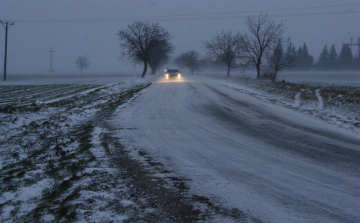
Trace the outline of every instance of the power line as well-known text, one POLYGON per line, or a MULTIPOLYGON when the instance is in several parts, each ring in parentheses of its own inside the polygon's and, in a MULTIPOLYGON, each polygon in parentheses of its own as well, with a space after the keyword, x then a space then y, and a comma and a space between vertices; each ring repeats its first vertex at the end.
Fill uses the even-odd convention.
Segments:
MULTIPOLYGON (((126 22, 132 22, 138 20, 143 20, 163 22, 178 21, 194 21, 199 20, 197 21, 206 20, 219 20, 234 19, 245 18, 248 16, 242 15, 237 16, 219 16, 197 17, 187 17, 183 18, 179 17, 163 18, 152 18, 152 19, 144 17, 136 19, 113 18, 94 19, 68 20, 42 20, 22 22, 20 23, 103 23, 126 22)), ((333 12, 310 13, 285 14, 279 14, 267 15, 270 17, 294 17, 315 16, 338 15, 360 14, 360 11, 342 12, 331 11, 333 12)))
POLYGON ((53 65, 53 53, 54 51, 52 47, 51 47, 49 51, 50 53, 50 67, 49 72, 54 72, 53 65))
MULTIPOLYGON (((212 13, 190 14, 182 14, 167 16, 166 15, 160 16, 133 17, 106 18, 86 19, 61 19, 39 20, 14 20, 15 22, 20 23, 99 23, 122 22, 131 22, 137 20, 165 21, 177 21, 200 20, 205 20, 228 19, 234 19, 243 18, 247 15, 230 15, 233 14, 258 13, 271 12, 292 11, 299 10, 320 9, 323 9, 345 7, 353 7, 360 6, 360 4, 341 4, 339 5, 334 5, 314 7, 306 7, 290 8, 276 9, 260 10, 240 11, 234 12, 212 13)), ((311 16, 338 15, 356 14, 360 13, 360 11, 329 11, 325 12, 307 12, 279 14, 274 14, 268 16, 272 17, 288 17, 311 16)))
POLYGON ((8 30, 11 25, 14 25, 14 23, 9 23, 8 21, 4 22, 0 20, 1 25, 2 24, 5 29, 5 47, 4 64, 4 73, 3 80, 6 81, 7 64, 7 44, 8 34, 8 30))

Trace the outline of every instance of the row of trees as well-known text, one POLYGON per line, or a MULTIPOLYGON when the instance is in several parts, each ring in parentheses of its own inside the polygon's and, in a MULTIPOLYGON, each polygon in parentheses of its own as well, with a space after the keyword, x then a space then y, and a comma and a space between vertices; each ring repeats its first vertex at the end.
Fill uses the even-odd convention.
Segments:
POLYGON ((334 45, 332 45, 329 50, 327 46, 328 45, 325 45, 320 55, 319 60, 315 67, 322 70, 331 70, 352 69, 360 69, 360 60, 359 55, 356 57, 354 57, 351 50, 349 45, 343 45, 339 55, 337 52, 334 45))
POLYGON ((227 76, 229 76, 232 68, 240 67, 244 68, 255 67, 257 72, 257 78, 259 78, 263 75, 267 75, 274 81, 278 72, 291 66, 293 62, 293 59, 290 54, 284 52, 283 47, 284 40, 283 35, 285 31, 285 22, 280 22, 278 23, 273 20, 271 20, 265 15, 260 14, 260 15, 256 17, 248 16, 245 21, 247 27, 248 33, 242 34, 222 31, 215 34, 209 41, 205 41, 204 45, 207 51, 207 57, 218 60, 227 66, 227 76))
MULTIPOLYGON (((204 42, 204 45, 207 50, 207 59, 215 59, 221 62, 227 66, 227 76, 230 76, 230 70, 235 67, 247 67, 251 65, 255 65, 257 72, 257 77, 260 78, 262 64, 264 57, 268 58, 268 62, 277 60, 276 63, 282 64, 281 66, 275 65, 276 69, 272 73, 276 76, 277 69, 281 69, 285 68, 284 62, 285 58, 283 51, 276 53, 276 48, 282 40, 282 35, 285 30, 283 22, 277 23, 264 15, 260 15, 257 17, 247 17, 246 24, 250 33, 242 35, 239 33, 234 34, 231 32, 219 32, 208 41, 204 42)), ((138 21, 128 25, 126 29, 119 31, 118 34, 120 41, 120 46, 122 50, 121 57, 137 64, 143 63, 144 68, 141 77, 145 76, 148 67, 149 65, 154 74, 158 68, 169 60, 169 55, 172 51, 173 47, 170 43, 171 35, 156 23, 142 22, 138 21)), ((197 70, 201 63, 199 54, 194 51, 191 51, 180 56, 174 61, 182 66, 187 66, 192 73, 197 70)))
POLYGON ((360 62, 358 57, 354 57, 350 48, 349 45, 343 45, 342 50, 341 48, 340 54, 338 54, 334 44, 329 48, 325 45, 318 59, 318 63, 314 63, 314 58, 308 53, 308 49, 305 43, 295 51, 295 46, 290 43, 287 50, 295 60, 291 69, 306 70, 314 69, 321 70, 343 70, 360 69, 360 62))
MULTIPOLYGON (((355 60, 352 55, 349 47, 343 47, 339 55, 337 55, 334 45, 328 50, 326 45, 320 56, 318 64, 314 65, 314 58, 309 54, 307 46, 305 43, 296 50, 295 46, 288 39, 284 39, 283 35, 286 29, 285 22, 276 22, 270 19, 265 15, 260 14, 254 17, 250 16, 245 19, 246 26, 248 32, 244 34, 223 31, 218 32, 207 41, 203 42, 206 52, 206 57, 201 57, 199 53, 195 51, 190 51, 182 54, 175 58, 173 62, 182 68, 188 68, 191 74, 196 71, 210 61, 227 67, 227 76, 229 76, 232 68, 241 68, 245 69, 253 67, 257 72, 257 78, 263 76, 267 76, 274 80, 279 71, 287 68, 307 70, 312 68, 327 69, 331 69, 349 67, 359 59, 355 60)), ((173 47, 170 42, 171 38, 170 34, 156 23, 144 22, 139 21, 128 25, 126 29, 119 31, 120 46, 122 50, 121 57, 136 64, 143 64, 144 68, 141 77, 144 77, 149 66, 153 74, 162 66, 169 62, 169 54, 173 51, 173 47)))
MULTIPOLYGON (((266 64, 263 70, 263 75, 271 75, 270 71, 277 73, 278 71, 286 68, 292 70, 345 70, 360 69, 360 60, 358 57, 354 57, 350 48, 348 45, 344 45, 339 55, 334 45, 332 45, 329 50, 326 45, 319 57, 318 62, 314 64, 314 58, 309 54, 306 42, 296 50, 295 46, 288 40, 284 42, 279 41, 272 54, 266 54, 266 64), (282 61, 278 59, 282 57, 282 61)), ((207 67, 211 67, 212 65, 229 67, 217 58, 211 60, 201 59, 198 53, 196 52, 198 56, 198 61, 193 63, 198 65, 196 69, 191 68, 194 71, 207 67)), ((175 59, 174 62, 177 66, 190 68, 182 62, 183 58, 189 53, 184 53, 175 59)), ((241 67, 241 65, 233 62, 231 66, 232 68, 241 67)))

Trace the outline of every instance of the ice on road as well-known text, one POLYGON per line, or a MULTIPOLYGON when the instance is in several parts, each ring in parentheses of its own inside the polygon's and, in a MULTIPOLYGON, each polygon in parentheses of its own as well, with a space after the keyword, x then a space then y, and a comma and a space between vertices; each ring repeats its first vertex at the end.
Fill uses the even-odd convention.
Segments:
POLYGON ((192 191, 211 198, 230 207, 235 207, 265 222, 360 222, 360 137, 354 133, 325 123, 313 117, 282 107, 265 102, 220 84, 213 80, 197 78, 171 81, 159 80, 144 91, 135 99, 123 107, 118 109, 112 123, 119 128, 118 135, 125 147, 143 149, 155 159, 163 163, 167 168, 188 179, 188 183, 192 191))

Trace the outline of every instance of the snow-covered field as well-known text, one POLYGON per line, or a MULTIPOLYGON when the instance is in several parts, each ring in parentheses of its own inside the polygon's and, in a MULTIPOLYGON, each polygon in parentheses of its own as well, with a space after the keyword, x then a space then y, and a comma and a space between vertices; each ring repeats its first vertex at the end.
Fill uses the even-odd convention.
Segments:
POLYGON ((288 82, 295 83, 315 85, 334 86, 334 85, 339 86, 347 86, 360 87, 360 72, 350 71, 340 71, 336 72, 326 71, 311 71, 307 72, 297 71, 285 71, 278 74, 278 81, 284 80, 288 82))
MULTIPOLYGON (((286 70, 281 72, 277 76, 277 81, 285 80, 287 82, 310 85, 323 86, 347 86, 360 87, 360 72, 358 71, 304 71, 290 71, 286 70)), ((256 71, 248 70, 243 71, 241 70, 235 69, 231 71, 231 77, 239 77, 243 78, 256 79, 256 71)), ((206 70, 198 73, 202 76, 219 77, 225 77, 226 71, 214 71, 206 70)))
POLYGON ((218 83, 237 90, 237 91, 251 95, 262 100, 296 110, 302 113, 309 114, 334 125, 360 133, 360 87, 348 86, 340 86, 318 85, 314 83, 310 85, 287 83, 277 82, 279 83, 272 83, 267 80, 256 80, 256 81, 246 78, 239 78, 235 77, 227 78, 221 78, 217 77, 218 83))
POLYGON ((3 86, 9 85, 7 86, 16 85, 37 85, 42 84, 40 85, 63 84, 75 84, 84 85, 88 84, 97 85, 111 84, 114 83, 127 81, 128 79, 132 79, 138 77, 138 75, 122 74, 57 74, 51 73, 49 74, 8 74, 6 82, 0 80, 0 86, 5 85, 3 86))
POLYGON ((0 191, 0 222, 51 222, 58 221, 62 222, 75 220, 86 222, 118 222, 128 218, 127 212, 133 206, 133 202, 129 201, 129 194, 125 186, 126 180, 121 175, 121 171, 112 164, 112 160, 107 151, 101 144, 101 138, 106 130, 101 124, 102 120, 107 118, 105 113, 132 97, 143 88, 142 84, 149 83, 149 79, 141 80, 127 76, 117 81, 111 80, 102 80, 102 83, 114 83, 103 85, 92 81, 85 84, 81 81, 73 80, 59 83, 57 79, 42 79, 27 85, 23 85, 22 81, 14 83, 8 82, 0 87, 0 173, 1 178, 0 191))
MULTIPOLYGON (((268 200, 257 208, 246 211, 246 205, 252 206, 251 201, 244 200, 242 206, 232 201, 227 205, 224 196, 232 196, 230 192, 235 192, 236 188, 225 180, 206 178, 211 171, 199 168, 179 155, 180 164, 172 162, 171 151, 193 151, 192 146, 203 148, 201 132, 214 124, 225 134, 228 129, 219 122, 215 122, 210 116, 218 114, 203 109, 204 118, 191 117, 192 113, 201 111, 201 104, 209 100, 217 101, 219 96, 215 96, 196 84, 191 88, 192 82, 200 82, 210 86, 228 89, 233 94, 243 94, 262 102, 285 108, 284 115, 288 109, 308 115, 329 123, 333 126, 355 134, 359 132, 360 124, 359 109, 359 90, 355 88, 339 88, 337 92, 325 87, 283 84, 275 85, 265 81, 255 81, 238 77, 227 79, 218 76, 212 77, 191 78, 186 82, 172 83, 157 81, 155 85, 167 87, 162 91, 148 90, 146 84, 153 81, 151 77, 143 80, 130 75, 8 75, 8 82, 0 82, 0 222, 72 221, 85 222, 135 222, 140 220, 185 222, 202 221, 236 222, 241 220, 255 222, 258 218, 265 219, 257 214, 270 204, 268 200), (134 135, 134 126, 126 126, 134 119, 142 125, 139 132, 134 135), (174 146, 166 152, 159 154, 153 152, 162 150, 165 144, 174 146), (186 143, 178 144, 171 141, 179 137, 186 143), (189 173, 185 179, 181 177, 185 170, 195 171, 189 173), (184 126, 182 120, 194 122, 189 126, 184 126), (139 99, 145 108, 137 109, 139 99), (153 98, 148 96, 148 102, 144 99, 147 94, 153 94, 153 98), (178 165, 185 165, 184 169, 179 172, 178 165), (205 193, 198 193, 190 187, 201 190, 205 193), (221 187, 218 195, 212 193, 221 187), (174 131, 184 131, 177 136, 174 131), (188 138, 184 133, 194 133, 188 138), (142 129, 148 123, 156 123, 142 129), (191 181, 197 178, 204 182, 191 181), (197 101, 198 105, 188 106, 197 101), (199 91, 207 94, 200 96, 199 91), (195 130, 202 125, 201 131, 195 130), (121 120, 126 116, 130 120, 121 120), (151 148, 159 144, 160 148, 151 148), (151 143, 146 143, 149 138, 151 143)), ((263 213, 267 220, 287 216, 287 210, 274 216, 267 212, 263 213)), ((252 199, 256 196, 256 201, 263 202, 259 196, 248 194, 242 189, 243 198, 252 199)), ((216 142, 218 135, 208 140, 214 146, 223 146, 222 141, 216 142)), ((235 108, 227 104, 224 108, 227 115, 235 108)), ((232 125, 229 137, 235 134, 239 129, 232 125)), ((200 159, 205 164, 212 161, 200 159)), ((255 148, 262 143, 250 145, 255 148)), ((225 177, 236 177, 236 175, 226 175, 225 177)))

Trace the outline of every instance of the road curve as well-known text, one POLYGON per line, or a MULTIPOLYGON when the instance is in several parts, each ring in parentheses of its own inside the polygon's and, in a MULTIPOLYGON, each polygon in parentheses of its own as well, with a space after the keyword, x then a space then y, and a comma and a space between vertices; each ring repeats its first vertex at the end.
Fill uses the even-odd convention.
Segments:
POLYGON ((209 197, 230 207, 235 207, 266 222, 360 222, 360 137, 353 133, 325 123, 313 117, 259 100, 251 96, 221 85, 210 79, 198 78, 179 81, 158 80, 130 103, 119 109, 112 123, 121 128, 119 137, 125 146, 140 148, 148 152, 155 159, 161 162, 169 169, 189 179, 188 183, 192 191, 209 197))

